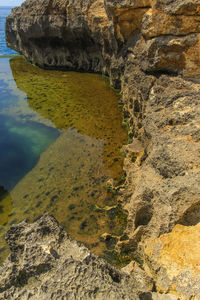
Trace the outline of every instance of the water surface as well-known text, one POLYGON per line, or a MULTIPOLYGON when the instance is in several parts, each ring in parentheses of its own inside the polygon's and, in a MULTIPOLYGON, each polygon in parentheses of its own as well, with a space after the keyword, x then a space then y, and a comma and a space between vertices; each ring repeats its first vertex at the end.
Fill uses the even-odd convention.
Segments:
POLYGON ((119 109, 117 95, 109 86, 107 81, 99 75, 80 73, 43 70, 26 62, 21 56, 10 58, 0 58, 0 128, 1 138, 0 153, 1 157, 0 164, 0 236, 2 246, 0 250, 3 258, 7 253, 2 237, 6 229, 12 224, 27 218, 32 221, 40 215, 47 211, 53 214, 69 233, 72 237, 85 243, 94 253, 105 256, 114 249, 112 243, 108 245, 99 238, 105 232, 113 234, 118 239, 123 233, 126 223, 126 216, 122 210, 117 204, 115 193, 106 191, 107 182, 111 180, 118 184, 123 173, 123 159, 120 155, 120 149, 127 139, 127 134, 122 125, 122 115, 119 109))
POLYGON ((6 17, 10 14, 12 7, 0 6, 0 55, 10 55, 15 54, 17 53, 13 50, 7 47, 5 39, 5 25, 6 17))

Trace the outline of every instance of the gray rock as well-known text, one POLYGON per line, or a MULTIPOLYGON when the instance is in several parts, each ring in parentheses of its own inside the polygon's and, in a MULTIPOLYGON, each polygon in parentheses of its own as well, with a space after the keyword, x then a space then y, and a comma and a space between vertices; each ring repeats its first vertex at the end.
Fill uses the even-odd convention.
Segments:
POLYGON ((25 221, 17 225, 13 225, 8 231, 6 235, 6 240, 10 248, 11 254, 0 269, 0 299, 46 299, 114 299, 139 299, 138 294, 141 292, 140 287, 140 282, 127 274, 116 269, 103 260, 92 255, 88 249, 84 246, 71 239, 68 235, 59 225, 55 218, 46 214, 30 225, 25 221))
POLYGON ((107 16, 102 1, 98 1, 98 9, 102 11, 99 16, 93 15, 92 7, 96 0, 80 1, 76 0, 64 1, 55 1, 43 0, 39 1, 26 0, 22 6, 12 10, 12 14, 7 18, 6 37, 8 46, 12 47, 21 53, 30 61, 40 66, 47 68, 72 69, 79 70, 100 72, 103 68, 103 62, 102 51, 110 51, 110 41, 109 37, 107 16), (102 26, 96 26, 100 23, 103 23, 102 26), (86 15, 89 17, 86 22, 86 15))

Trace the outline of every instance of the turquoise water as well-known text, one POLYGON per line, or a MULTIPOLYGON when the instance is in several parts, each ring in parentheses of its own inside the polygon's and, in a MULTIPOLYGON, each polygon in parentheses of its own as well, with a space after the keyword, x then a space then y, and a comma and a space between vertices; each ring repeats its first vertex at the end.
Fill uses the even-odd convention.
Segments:
MULTIPOLYGON (((6 190, 10 191, 17 183, 37 162, 41 153, 46 150, 51 143, 58 137, 59 133, 56 129, 50 128, 39 123, 14 117, 13 115, 6 114, 6 110, 12 107, 18 103, 20 94, 15 92, 14 91, 15 84, 9 64, 10 58, 4 58, 0 57, 0 185, 6 190)), ((0 56, 5 55, 12 55, 17 53, 6 46, 5 35, 5 26, 6 16, 10 14, 12 7, 0 7, 0 56)))
POLYGON ((6 16, 8 16, 10 14, 12 7, 1 7, 0 5, 0 55, 9 55, 16 54, 16 52, 15 51, 11 49, 6 46, 5 37, 5 26, 6 16))
POLYGON ((59 135, 59 130, 46 126, 40 123, 32 121, 28 119, 24 119, 19 113, 14 116, 7 112, 11 112, 13 107, 16 107, 20 99, 24 99, 24 103, 26 106, 26 101, 22 94, 18 93, 17 88, 15 91, 15 84, 9 64, 9 58, 0 58, 0 185, 9 192, 25 174, 32 169, 39 159, 41 153, 45 151, 55 140, 59 135))
MULTIPOLYGON (((1 184, 6 190, 10 191, 25 174, 32 169, 37 162, 39 158, 41 153, 46 150, 51 143, 58 137, 59 133, 58 131, 40 124, 35 123, 30 121, 25 123, 17 121, 10 117, 5 115, 1 115, 0 118, 0 174, 0 180, 1 184)), ((0 98, 1 96, 1 88, 0 90, 0 98)))
POLYGON ((116 201, 116 192, 112 189, 107 188, 108 183, 118 184, 121 180, 123 173, 123 158, 120 154, 120 149, 127 140, 127 133, 122 125, 122 114, 118 106, 118 98, 116 94, 109 86, 108 82, 98 74, 90 74, 44 70, 32 65, 20 56, 0 58, 0 263, 8 253, 3 236, 9 227, 27 218, 31 221, 46 212, 53 214, 60 223, 72 237, 87 244, 95 254, 111 258, 114 245, 110 248, 100 237, 104 232, 113 234, 115 242, 120 238, 126 225, 126 215, 116 201))
POLYGON ((101 235, 105 233, 113 234, 115 243, 120 239, 126 226, 126 215, 117 202, 117 193, 113 188, 109 188, 109 184, 116 185, 121 183, 123 176, 123 158, 120 154, 120 149, 127 141, 127 133, 122 125, 122 113, 118 106, 118 98, 116 93, 110 89, 108 81, 100 75, 92 74, 43 70, 30 64, 21 56, 4 57, 15 53, 6 46, 4 30, 5 18, 10 12, 10 8, 0 8, 0 264, 9 253, 4 238, 6 230, 12 225, 26 219, 32 222, 36 218, 46 212, 53 214, 60 223, 72 237, 86 244, 93 252, 119 264, 127 261, 127 257, 118 257, 117 253, 113 254, 114 245, 102 240, 101 235))

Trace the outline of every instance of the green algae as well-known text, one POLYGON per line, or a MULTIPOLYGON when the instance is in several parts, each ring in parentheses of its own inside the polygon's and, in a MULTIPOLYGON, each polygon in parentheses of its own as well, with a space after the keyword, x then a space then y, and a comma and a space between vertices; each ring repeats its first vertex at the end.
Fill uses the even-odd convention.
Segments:
MULTIPOLYGON (((122 114, 118 107, 118 100, 116 92, 110 89, 108 82, 101 75, 70 72, 43 70, 26 62, 22 57, 18 56, 10 59, 10 65, 17 87, 26 97, 21 95, 15 105, 7 107, 3 110, 6 114, 20 120, 36 122, 56 128, 60 131, 59 137, 41 154, 39 160, 32 170, 25 175, 8 194, 4 195, 2 202, 5 217, 1 227, 0 234, 1 241, 6 229, 12 224, 27 218, 32 221, 40 215, 47 211, 53 214, 70 235, 77 240, 84 242, 96 254, 107 257, 106 244, 98 238, 106 232, 119 236, 123 234, 126 224, 126 214, 117 204, 117 195, 105 189, 108 180, 112 178, 117 185, 123 175, 123 158, 120 154, 120 149, 127 140, 127 133, 122 124, 122 114)), ((0 256, 2 260, 7 254, 3 241, 0 256)), ((109 251, 109 259, 113 254, 109 251)))
POLYGON ((105 163, 109 171, 113 173, 113 177, 117 178, 118 173, 120 173, 123 160, 118 155, 121 146, 126 143, 127 135, 119 122, 123 118, 117 104, 117 98, 116 93, 111 90, 107 81, 103 79, 100 75, 85 73, 67 72, 43 70, 28 63, 21 58, 16 57, 10 60, 10 63, 14 78, 19 89, 26 93, 29 106, 38 113, 48 120, 50 119, 57 129, 61 129, 76 128, 82 134, 99 139, 104 139, 104 150, 103 152, 105 163))
POLYGON ((0 226, 1 226, 7 223, 9 218, 9 216, 12 211, 12 203, 10 194, 1 186, 0 187, 0 217, 1 215, 0 222, 0 226))

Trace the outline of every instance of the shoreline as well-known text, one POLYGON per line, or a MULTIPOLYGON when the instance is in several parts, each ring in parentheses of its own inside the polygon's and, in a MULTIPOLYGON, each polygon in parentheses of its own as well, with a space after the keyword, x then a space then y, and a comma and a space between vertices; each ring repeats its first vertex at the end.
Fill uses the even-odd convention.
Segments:
MULTIPOLYGON (((144 0, 141 5, 127 1, 87 1, 81 4, 75 0, 66 7, 57 5, 53 7, 45 6, 41 9, 40 4, 30 5, 30 0, 15 10, 7 20, 7 40, 9 45, 18 50, 30 61, 44 67, 51 66, 57 68, 64 65, 78 70, 83 68, 87 71, 100 72, 109 74, 111 84, 116 88, 121 87, 124 115, 130 129, 129 136, 134 141, 124 148, 125 157, 126 187, 122 192, 121 201, 129 213, 126 233, 129 237, 128 241, 117 242, 117 249, 122 253, 131 252, 142 265, 145 272, 141 277, 150 276, 155 286, 148 290, 174 294, 181 299, 188 299, 194 295, 195 299, 200 299, 199 283, 200 273, 186 264, 180 265, 178 258, 173 256, 173 241, 168 253, 169 265, 161 261, 163 236, 169 241, 180 238, 178 228, 187 239, 187 228, 192 227, 197 246, 200 240, 196 230, 200 221, 199 183, 200 175, 199 165, 200 161, 199 148, 200 144, 199 123, 200 110, 199 103, 200 86, 198 82, 200 71, 199 49, 200 29, 196 30, 199 16, 199 2, 195 2, 191 9, 190 19, 187 13, 188 1, 168 4, 161 1, 144 0), (29 20, 16 27, 17 18, 22 18, 29 14, 29 20), (36 31, 29 31, 36 23, 40 24, 40 34, 36 31), (44 20, 49 24, 48 35, 44 34, 44 20), (63 35, 62 29, 67 22, 68 36, 63 35), (74 18, 69 18, 72 11, 78 22, 73 22, 74 18), (24 33, 20 36, 18 32, 24 27, 24 33), (191 82, 191 78, 197 78, 197 82, 191 82), (77 11, 72 10, 75 4, 77 11), (163 21, 160 25, 160 15, 163 21)), ((135 266, 129 273, 134 278, 135 266)), ((186 251, 181 248, 176 251, 181 253, 186 251)))

